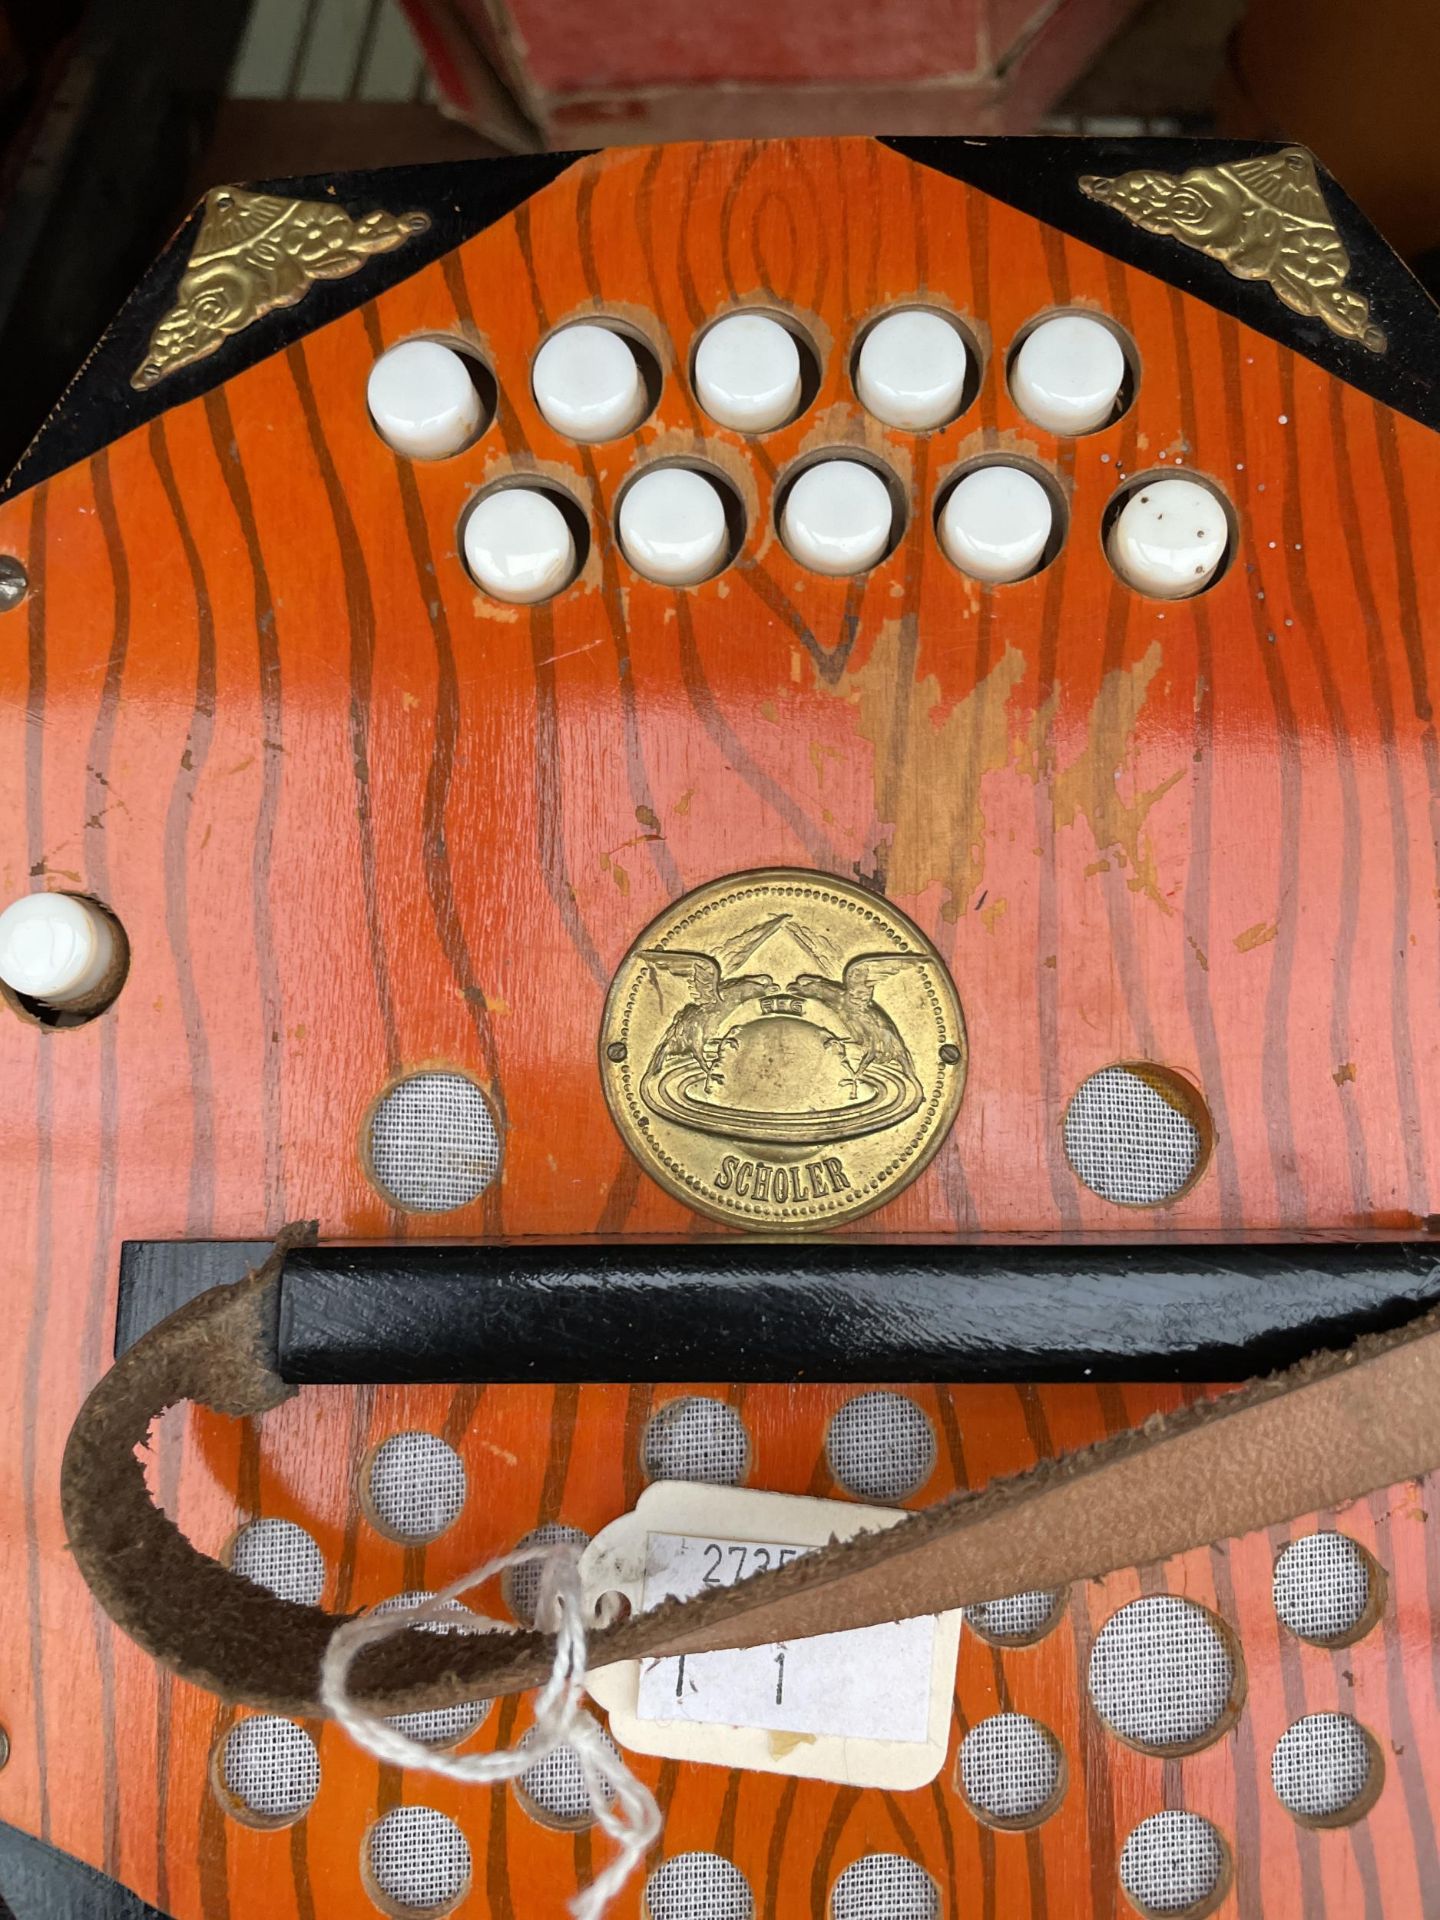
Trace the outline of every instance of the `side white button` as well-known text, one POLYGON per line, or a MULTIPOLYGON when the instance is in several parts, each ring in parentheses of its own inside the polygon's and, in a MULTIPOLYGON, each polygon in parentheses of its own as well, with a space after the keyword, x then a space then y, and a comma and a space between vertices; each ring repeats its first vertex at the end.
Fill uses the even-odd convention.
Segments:
POLYGON ((695 388, 703 408, 718 423, 742 432, 762 433, 782 425, 798 411, 801 397, 801 358, 794 337, 782 324, 761 313, 737 313, 718 320, 702 337, 695 359, 695 388))
POLYGON ((575 546, 568 523, 555 501, 542 491, 523 487, 502 487, 482 498, 464 523, 465 560, 476 583, 494 598, 527 605, 550 597, 566 584, 575 569, 575 546))
POLYGON ((964 476, 952 489, 940 516, 939 533, 942 547, 952 562, 964 572, 983 581, 998 583, 1016 581, 1036 570, 1053 528, 1053 507, 1047 490, 1030 472, 1012 465, 991 463, 964 476))
POLYGON ((956 327, 937 314, 919 309, 904 309, 889 314, 869 329, 863 340, 856 368, 856 389, 861 402, 871 414, 889 425, 913 431, 933 429, 952 419, 959 410, 966 377, 967 355, 964 340, 956 327))
POLYGON ((553 428, 575 440, 593 442, 615 438, 636 426, 646 409, 646 394, 637 358, 627 341, 613 329, 594 323, 579 323, 559 330, 542 345, 532 367, 533 392, 542 415, 553 428))
POLYGON ((1090 432, 1105 424, 1111 416, 1125 376, 1125 357, 1116 336, 1103 323, 1081 314, 1062 314, 1038 324, 1024 340, 1012 366, 1011 391, 1020 410, 1037 425, 1057 434, 1072 435, 1090 432))
POLYGON ((639 572, 662 584, 689 585, 704 580, 720 568, 726 554, 728 538, 723 502, 717 486, 698 471, 681 467, 663 467, 641 475, 624 492, 619 511, 619 538, 626 557, 639 572))
POLYGON ((1148 481, 1130 495, 1111 529, 1108 542, 1109 558, 1120 576, 1139 591, 1159 597, 1177 598, 1199 590, 1213 577, 1224 557, 1230 531, 1223 508, 1215 493, 1192 481, 1177 478, 1148 481))
POLYGON ((783 508, 781 530, 787 548, 803 565, 827 575, 849 575, 863 570, 881 560, 890 542, 893 520, 893 502, 883 479, 867 464, 838 457, 820 461, 803 471, 791 487, 783 508))
POLYGON ((0 914, 0 977, 14 991, 49 1006, 63 1008, 84 1000, 101 986, 117 958, 115 935, 108 917, 84 899, 64 893, 39 892, 18 899, 0 914))
POLYGON ((395 451, 410 458, 439 459, 457 454, 476 438, 483 424, 480 396, 464 356, 436 340, 410 340, 392 347, 377 359, 368 377, 367 396, 370 414, 380 434, 395 451))

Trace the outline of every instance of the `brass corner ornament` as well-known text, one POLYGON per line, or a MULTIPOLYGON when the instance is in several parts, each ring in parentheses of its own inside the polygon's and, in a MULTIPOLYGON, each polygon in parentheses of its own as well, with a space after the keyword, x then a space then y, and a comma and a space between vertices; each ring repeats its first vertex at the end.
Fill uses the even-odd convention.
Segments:
POLYGON ((837 1225, 887 1201, 921 1171, 945 1139, 963 1092, 968 1056, 963 1014, 943 958, 918 929, 880 896, 821 872, 775 868, 717 880, 680 899, 642 933, 617 970, 606 1002, 599 1048, 604 1092, 623 1139, 659 1183, 687 1205, 729 1224, 757 1230, 803 1231, 837 1225))
POLYGON ((1180 176, 1142 169, 1114 177, 1083 175, 1078 182, 1083 193, 1153 234, 1171 237, 1220 261, 1235 277, 1267 280, 1277 297, 1298 314, 1319 319, 1335 333, 1378 353, 1386 349, 1386 335, 1371 322, 1368 299, 1345 284, 1352 264, 1325 204, 1311 156, 1301 148, 1291 147, 1254 159, 1194 168, 1180 176))
POLYGON ((223 187, 210 191, 195 246, 178 288, 176 302, 154 329, 145 358, 131 377, 131 386, 144 391, 179 369, 203 359, 264 315, 299 302, 316 281, 341 279, 357 271, 369 256, 396 248, 431 224, 421 211, 396 216, 381 210, 354 218, 336 203, 299 200, 223 187))

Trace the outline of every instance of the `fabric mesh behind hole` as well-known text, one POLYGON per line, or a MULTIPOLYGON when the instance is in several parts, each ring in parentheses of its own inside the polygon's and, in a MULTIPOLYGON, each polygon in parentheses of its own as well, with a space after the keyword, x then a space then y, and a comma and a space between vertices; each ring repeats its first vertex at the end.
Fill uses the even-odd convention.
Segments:
POLYGON ((741 1417, 725 1401, 692 1395, 669 1403, 654 1413, 646 1429, 643 1450, 645 1472, 651 1480, 681 1480, 733 1486, 743 1478, 749 1458, 749 1439, 741 1417))
POLYGON ((1200 1158, 1202 1140, 1193 1122, 1136 1072, 1115 1065, 1090 1076, 1079 1086, 1064 1116, 1064 1143, 1068 1159, 1080 1180, 1102 1198, 1119 1204, 1156 1205, 1174 1196, 1190 1179, 1200 1158))
POLYGON ((1058 1597, 1054 1592, 1030 1590, 964 1609, 965 1618, 982 1636, 999 1641, 1021 1641, 1037 1635, 1050 1623, 1058 1597))
POLYGON ((1054 1795, 1059 1778, 1060 1756, 1054 1740, 1040 1724, 1024 1714, 1003 1712, 979 1721, 963 1739, 960 1752, 961 1777, 966 1795, 975 1807, 996 1820, 1017 1820, 1036 1815, 1054 1795))
POLYGON ((499 1141, 488 1104, 477 1086, 460 1074, 427 1071, 402 1080, 376 1104, 369 1126, 369 1157, 377 1183, 395 1204, 409 1211, 438 1212, 451 1210, 475 1200, 493 1180, 499 1168, 499 1141))
MULTIPOLYGON (((425 1744, 440 1747, 452 1747, 459 1744, 483 1722, 493 1703, 488 1699, 478 1699, 444 1708, 387 1716, 387 1723, 409 1737, 425 1744)), ((431 1600, 434 1595, 425 1591, 407 1591, 378 1605, 374 1610, 376 1614, 390 1613, 431 1600)), ((425 1624, 422 1631, 442 1633, 451 1630, 439 1621, 425 1624)), ((457 1599, 445 1604, 445 1611, 463 1614, 469 1612, 457 1599)))
POLYGON ((1272 1782, 1277 1795, 1290 1812, 1313 1819, 1323 1819, 1341 1812, 1359 1797, 1368 1783, 1372 1757, 1360 1726, 1347 1715, 1318 1712, 1295 1721, 1278 1740, 1272 1756, 1272 1782))
MULTIPOLYGON (((518 1620, 526 1626, 534 1626, 544 1570, 542 1561, 534 1561, 509 1569, 502 1578, 502 1588, 507 1605, 518 1620)), ((581 1550, 589 1544, 589 1535, 577 1528, 556 1522, 548 1522, 526 1534, 517 1544, 515 1551, 568 1543, 581 1550)))
MULTIPOLYGON (((520 1791, 541 1813, 568 1826, 588 1824, 593 1820, 592 1805, 576 1751, 567 1744, 555 1748, 535 1762, 519 1779, 520 1791)), ((619 1753, 609 1735, 602 1728, 601 1740, 612 1753, 619 1753)), ((523 1751, 534 1742, 534 1729, 520 1742, 523 1751)), ((614 1798, 607 1784, 606 1799, 614 1798)))
POLYGON ((257 1716, 240 1721, 230 1732, 224 1745, 222 1767, 224 1781, 229 1793, 253 1813, 269 1818, 293 1819, 309 1807, 319 1787, 320 1771, 318 1752, 308 1732, 290 1720, 271 1716, 257 1716))
POLYGON ((1224 1715, 1236 1680, 1229 1648, 1208 1615, 1199 1607, 1173 1596, 1159 1595, 1134 1601, 1111 1616, 1095 1641, 1089 1667, 1089 1690, 1096 1709, 1113 1730, 1137 1744, 1160 1749, 1183 1747, 1203 1738, 1224 1715))
POLYGON ((276 1519, 262 1519, 249 1524, 236 1535, 231 1554, 232 1570, 281 1598, 302 1605, 317 1605, 325 1584, 325 1563, 318 1544, 304 1529, 292 1522, 276 1519))
POLYGON ((940 1912, 939 1890, 930 1875, 914 1861, 897 1854, 877 1853, 861 1856, 840 1875, 830 1895, 830 1920, 938 1920, 940 1912))
POLYGON ((457 1902, 471 1875, 471 1854, 464 1836, 455 1822, 434 1809, 421 1806, 401 1806, 386 1814, 370 1831, 368 1842, 370 1873, 378 1890, 398 1906, 414 1910, 446 1909, 457 1902))
POLYGON ((459 1456, 439 1436, 413 1430, 388 1437, 373 1456, 368 1479, 368 1499, 376 1519, 388 1531, 403 1539, 430 1539, 445 1531, 458 1517, 466 1498, 467 1476, 459 1456))
POLYGON ((914 1401, 895 1393, 878 1391, 862 1394, 846 1402, 831 1419, 826 1438, 826 1455, 836 1480, 855 1495, 875 1500, 897 1500, 915 1491, 929 1476, 935 1461, 936 1444, 933 1430, 925 1413, 914 1401))
POLYGON ((752 1920, 755 1905, 750 1887, 744 1876, 731 1862, 716 1854, 698 1851, 680 1854, 664 1861, 650 1877, 645 1889, 644 1912, 648 1920, 752 1920))
POLYGON ((1142 1821, 1130 1833, 1122 1852, 1118 1873, 1128 1895, 1146 1914, 1180 1913, 1206 1900, 1216 1889, 1223 1868, 1223 1853, 1218 1834, 1208 1821, 1187 1811, 1165 1810, 1142 1821))
POLYGON ((1370 1602, 1370 1575, 1366 1558, 1353 1541, 1336 1532, 1321 1531, 1302 1537, 1284 1550, 1276 1564, 1272 1596, 1278 1617, 1299 1637, 1324 1644, 1346 1636, 1359 1624, 1370 1602))

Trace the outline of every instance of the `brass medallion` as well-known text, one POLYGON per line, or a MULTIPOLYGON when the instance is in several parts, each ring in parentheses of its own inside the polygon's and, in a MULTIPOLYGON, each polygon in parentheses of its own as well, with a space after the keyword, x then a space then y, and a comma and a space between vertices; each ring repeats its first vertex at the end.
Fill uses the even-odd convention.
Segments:
POLYGON ((799 1231, 836 1225, 883 1204, 920 1172, 941 1144, 958 1108, 969 1062, 963 1014, 945 963, 922 933, 881 897, 820 872, 776 868, 714 881, 679 900, 647 928, 621 963, 607 997, 599 1044, 605 1094, 622 1136, 656 1180, 686 1204, 728 1224, 759 1230, 799 1231))

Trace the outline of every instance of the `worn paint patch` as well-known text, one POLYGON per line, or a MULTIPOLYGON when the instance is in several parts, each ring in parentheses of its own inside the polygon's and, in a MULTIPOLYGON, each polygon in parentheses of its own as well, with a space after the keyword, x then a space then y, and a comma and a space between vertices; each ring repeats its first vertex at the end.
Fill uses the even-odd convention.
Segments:
POLYGON ((875 749, 877 793, 884 798, 888 769, 898 760, 904 774, 893 782, 895 818, 881 822, 890 829, 890 840, 880 850, 887 891, 900 898, 917 896, 938 882, 948 890, 942 913, 953 921, 973 896, 983 876, 985 861, 984 774, 1006 767, 1010 756, 1010 726, 1006 704, 1027 670, 1023 653, 1011 646, 972 691, 945 712, 937 678, 906 680, 900 669, 903 626, 897 621, 884 624, 866 664, 842 678, 839 692, 856 706, 858 731, 875 749))
POLYGON ((1332 1075, 1333 1080, 1337 1087, 1353 1082, 1356 1076, 1356 1067, 1354 1061, 1347 1061, 1336 1068, 1332 1075))
POLYGON ((1236 936, 1234 940, 1234 946, 1238 952, 1245 953, 1272 941, 1278 936, 1278 923, 1273 922, 1267 923, 1262 922, 1254 924, 1236 936))
POLYGON ((1161 662, 1161 647, 1156 640, 1133 665, 1106 673, 1089 716, 1085 750, 1055 778, 1052 794, 1056 827, 1070 826, 1082 813, 1089 823, 1098 854, 1122 856, 1129 869, 1127 883, 1132 891, 1142 892, 1167 914, 1174 911, 1161 893, 1153 849, 1143 831, 1152 808, 1183 776, 1183 766, 1152 787, 1125 798, 1119 787, 1136 726, 1161 662))

